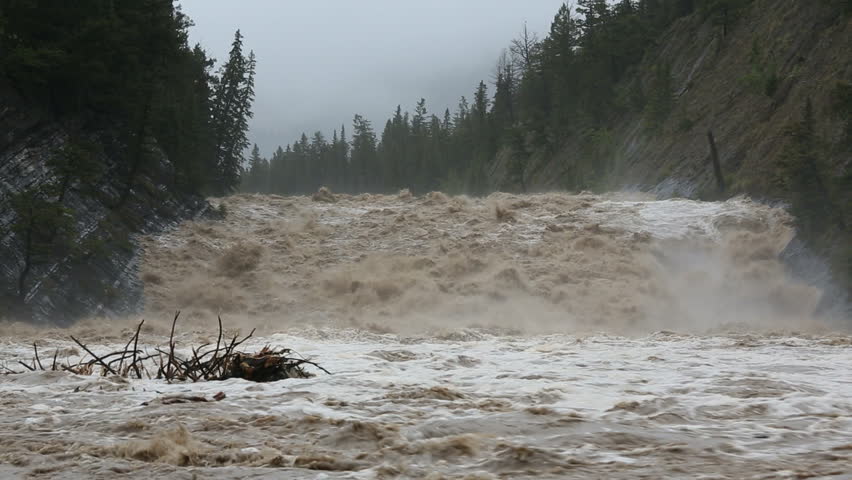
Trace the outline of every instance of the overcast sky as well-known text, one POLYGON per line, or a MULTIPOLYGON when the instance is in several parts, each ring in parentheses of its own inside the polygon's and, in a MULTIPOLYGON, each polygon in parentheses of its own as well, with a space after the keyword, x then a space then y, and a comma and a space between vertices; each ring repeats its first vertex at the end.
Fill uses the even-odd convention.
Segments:
POLYGON ((264 155, 269 155, 276 146, 291 143, 304 131, 309 135, 319 129, 330 137, 333 129, 345 123, 350 133, 353 114, 359 113, 372 121, 378 133, 398 103, 411 112, 420 97, 426 98, 429 111, 442 114, 447 107, 454 109, 461 95, 470 98, 479 80, 490 81, 498 55, 522 29, 526 21, 530 30, 544 35, 563 0, 181 0, 180 4, 196 25, 191 31, 193 43, 199 42, 218 60, 226 59, 235 29, 243 30, 246 48, 254 50, 258 58, 256 93, 251 139, 260 145, 264 155))

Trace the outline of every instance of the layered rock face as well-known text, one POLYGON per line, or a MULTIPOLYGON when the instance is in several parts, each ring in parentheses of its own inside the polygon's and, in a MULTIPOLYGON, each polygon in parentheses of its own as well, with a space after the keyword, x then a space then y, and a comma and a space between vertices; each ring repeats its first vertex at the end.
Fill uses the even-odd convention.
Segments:
POLYGON ((78 134, 81 129, 86 139, 102 147, 96 153, 105 171, 96 185, 71 184, 61 203, 72 212, 74 227, 68 254, 47 255, 33 264, 27 275, 23 294, 19 290, 19 279, 26 265, 24 238, 15 232, 16 215, 10 200, 17 193, 57 182, 56 174, 49 165, 49 160, 69 142, 68 124, 58 122, 31 106, 7 88, 0 86, 0 317, 63 325, 83 316, 130 313, 141 305, 141 286, 137 276, 137 249, 136 235, 161 231, 184 219, 198 215, 206 209, 207 203, 201 197, 180 193, 169 187, 174 177, 172 163, 155 146, 149 150, 155 153, 135 179, 126 201, 119 202, 128 178, 117 160, 125 149, 119 140, 107 132, 75 127, 78 134))

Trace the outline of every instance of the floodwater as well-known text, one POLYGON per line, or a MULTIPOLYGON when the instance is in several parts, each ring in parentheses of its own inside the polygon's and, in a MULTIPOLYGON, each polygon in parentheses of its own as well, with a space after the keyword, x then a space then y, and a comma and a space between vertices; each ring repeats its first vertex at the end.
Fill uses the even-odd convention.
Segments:
POLYGON ((308 197, 242 196, 226 198, 226 220, 189 222, 165 235, 143 239, 147 308, 142 316, 117 320, 89 319, 67 330, 0 324, 0 369, 27 372, 0 376, 0 478, 469 478, 720 478, 743 479, 852 478, 852 336, 840 327, 849 319, 823 319, 813 315, 822 292, 793 279, 777 257, 792 237, 791 220, 784 211, 740 198, 717 204, 680 200, 655 201, 638 195, 494 195, 482 200, 431 194, 417 198, 406 195, 342 197, 335 203, 314 202, 308 197), (149 351, 167 344, 173 309, 183 310, 175 338, 180 353, 217 339, 216 315, 221 313, 228 334, 259 329, 243 350, 256 351, 266 345, 287 347, 318 362, 333 374, 266 384, 234 380, 193 384, 26 370, 17 360, 31 364, 36 340, 43 365, 86 357, 68 337, 73 335, 99 354, 123 349, 141 317, 146 319, 139 346, 149 351), (227 396, 219 402, 172 404, 161 400, 178 394, 211 397, 221 391, 227 396))

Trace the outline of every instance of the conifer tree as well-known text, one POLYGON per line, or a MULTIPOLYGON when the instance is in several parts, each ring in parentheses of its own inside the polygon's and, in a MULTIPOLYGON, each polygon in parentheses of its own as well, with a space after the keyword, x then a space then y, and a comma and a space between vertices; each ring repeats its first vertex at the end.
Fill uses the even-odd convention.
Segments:
POLYGON ((339 174, 338 176, 341 190, 346 191, 353 191, 351 176, 351 169, 349 156, 350 154, 350 146, 346 136, 346 132, 345 125, 341 125, 339 145, 335 150, 335 161, 339 169, 339 174))
POLYGON ((716 24, 721 26, 723 36, 727 36, 728 32, 740 11, 749 4, 753 0, 701 0, 701 11, 707 16, 713 19, 716 24))
POLYGON ((554 17, 549 33, 541 39, 526 27, 498 60, 492 97, 485 82, 478 84, 470 103, 463 96, 454 112, 446 111, 442 118, 430 115, 422 98, 415 105, 411 116, 400 105, 383 125, 379 143, 373 134, 364 136, 364 119, 359 115, 350 158, 338 152, 348 146, 343 133, 332 145, 334 170, 344 177, 341 187, 349 191, 385 191, 406 187, 418 193, 437 187, 481 195, 489 190, 487 171, 500 152, 506 155, 509 181, 501 188, 526 190, 528 163, 533 154, 548 158, 558 153, 569 140, 582 147, 581 159, 564 163, 562 184, 586 189, 599 186, 612 167, 615 153, 611 128, 613 119, 626 110, 642 111, 651 130, 659 128, 674 108, 673 81, 667 65, 657 67, 650 82, 643 85, 634 69, 662 31, 675 19, 698 8, 718 12, 723 4, 733 11, 752 0, 577 0, 576 9, 564 3, 554 17))
POLYGON ((66 254, 70 248, 70 240, 75 233, 74 221, 70 211, 60 203, 51 200, 48 194, 36 188, 31 188, 11 196, 11 205, 16 216, 12 228, 20 242, 23 261, 18 277, 18 296, 23 300, 29 292, 28 278, 33 268, 53 258, 66 254))
POLYGON ((360 115, 356 114, 353 121, 354 130, 352 144, 351 161, 353 172, 353 185, 356 191, 367 191, 376 186, 371 177, 370 166, 375 164, 376 154, 376 137, 370 121, 365 119, 360 115))
POLYGON ((509 56, 505 50, 498 61, 495 85, 496 89, 493 106, 491 111, 494 122, 495 131, 498 136, 502 134, 504 130, 511 127, 515 121, 515 100, 517 86, 516 83, 515 62, 509 56))
POLYGON ((228 60, 221 69, 214 93, 212 118, 213 118, 218 177, 215 181, 215 187, 221 193, 233 190, 239 182, 244 160, 243 155, 249 144, 247 136, 248 122, 252 115, 251 106, 254 99, 254 78, 256 62, 253 52, 247 58, 243 54, 243 37, 239 30, 235 34, 228 60))
POLYGON ((243 191, 259 193, 267 193, 269 190, 269 179, 270 169, 269 162, 261 156, 258 145, 254 143, 249 160, 249 166, 245 176, 243 176, 242 189, 243 191))
POLYGON ((410 159, 408 163, 409 168, 406 176, 411 184, 407 185, 413 190, 418 192, 424 190, 427 182, 426 178, 429 137, 428 112, 426 106, 426 100, 422 97, 416 105, 414 114, 411 121, 410 159))
POLYGON ((97 156, 98 147, 93 143, 84 139, 73 138, 48 160, 48 164, 52 169, 58 180, 50 187, 56 197, 56 202, 62 204, 69 190, 77 183, 82 187, 89 187, 97 183, 103 171, 103 166, 97 156))

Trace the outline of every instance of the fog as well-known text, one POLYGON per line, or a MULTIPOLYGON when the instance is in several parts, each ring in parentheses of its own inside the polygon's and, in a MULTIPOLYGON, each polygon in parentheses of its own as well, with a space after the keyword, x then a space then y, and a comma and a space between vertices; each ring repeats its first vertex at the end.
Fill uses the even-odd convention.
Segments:
POLYGON ((256 84, 255 116, 251 127, 251 140, 259 144, 264 154, 269 155, 276 146, 290 143, 301 134, 322 130, 330 136, 331 130, 345 123, 349 131, 353 115, 358 112, 371 120, 379 132, 397 104, 412 112, 417 99, 426 98, 429 111, 442 114, 445 108, 453 110, 462 94, 470 98, 479 80, 490 81, 498 55, 522 29, 525 22, 530 30, 544 35, 563 0, 518 1, 514 0, 432 0, 425 2, 402 0, 367 0, 356 2, 268 0, 237 1, 229 0, 181 0, 182 9, 196 22, 191 31, 191 41, 200 43, 219 61, 226 59, 235 30, 239 28, 245 36, 245 49, 254 49, 259 63, 256 84))

